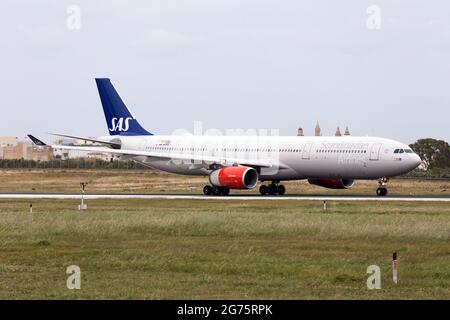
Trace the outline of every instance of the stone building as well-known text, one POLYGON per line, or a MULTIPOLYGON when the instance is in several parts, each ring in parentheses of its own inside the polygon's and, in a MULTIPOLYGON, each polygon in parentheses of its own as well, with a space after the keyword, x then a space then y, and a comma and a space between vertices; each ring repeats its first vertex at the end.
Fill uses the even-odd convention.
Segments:
POLYGON ((0 137, 0 147, 4 147, 13 146, 17 145, 18 141, 18 139, 17 137, 9 136, 4 136, 0 137))
POLYGON ((10 145, 3 147, 2 148, 2 159, 8 160, 21 159, 26 159, 27 149, 27 148, 30 144, 24 141, 19 141, 14 145, 10 145))
POLYGON ((31 145, 33 146, 28 146, 26 149, 26 155, 25 159, 27 160, 40 161, 48 161, 53 160, 53 151, 51 147, 46 147, 31 145))

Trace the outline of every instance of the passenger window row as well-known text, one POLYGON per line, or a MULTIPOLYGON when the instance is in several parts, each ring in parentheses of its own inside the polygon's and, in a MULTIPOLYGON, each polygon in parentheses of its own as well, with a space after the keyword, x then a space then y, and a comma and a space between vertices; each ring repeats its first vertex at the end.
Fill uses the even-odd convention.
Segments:
MULTIPOLYGON (((275 152, 275 149, 267 148, 268 149, 250 148, 215 148, 209 149, 204 147, 200 148, 190 147, 170 147, 152 146, 148 146, 144 148, 147 150, 156 150, 179 151, 220 151, 218 150, 225 151, 233 151, 240 152, 238 151, 247 152, 275 152)), ((286 152, 299 152, 302 150, 298 149, 283 149, 279 151, 286 152)))
POLYGON ((318 153, 365 153, 368 151, 364 150, 333 150, 323 149, 319 149, 315 151, 318 153))
MULTIPOLYGON (((146 147, 147 150, 156 150, 179 151, 214 151, 214 149, 210 150, 206 150, 208 149, 203 147, 202 148, 188 147, 171 147, 156 146, 152 147, 146 147)), ((251 149, 243 148, 221 148, 220 151, 235 151, 240 152, 238 151, 251 152, 274 152, 276 149, 263 149, 255 148, 257 149, 249 148, 251 149)), ((346 150, 324 149, 317 149, 316 152, 317 153, 367 153, 367 150, 346 150)), ((299 153, 303 151, 300 149, 280 149, 279 152, 290 152, 299 153)), ((408 149, 396 149, 393 153, 404 153, 402 152, 412 153, 412 150, 408 149)), ((215 148, 215 151, 219 151, 219 148, 215 148)))

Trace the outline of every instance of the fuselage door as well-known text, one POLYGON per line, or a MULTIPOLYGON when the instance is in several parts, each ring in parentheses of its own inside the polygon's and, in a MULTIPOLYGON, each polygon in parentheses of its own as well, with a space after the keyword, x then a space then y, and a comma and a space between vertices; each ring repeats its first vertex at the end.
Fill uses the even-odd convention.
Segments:
POLYGON ((370 160, 379 160, 379 155, 382 143, 375 143, 374 145, 373 143, 370 153, 370 160))
POLYGON ((309 158, 310 160, 310 153, 312 145, 312 143, 307 143, 303 146, 302 151, 302 159, 308 160, 309 158))

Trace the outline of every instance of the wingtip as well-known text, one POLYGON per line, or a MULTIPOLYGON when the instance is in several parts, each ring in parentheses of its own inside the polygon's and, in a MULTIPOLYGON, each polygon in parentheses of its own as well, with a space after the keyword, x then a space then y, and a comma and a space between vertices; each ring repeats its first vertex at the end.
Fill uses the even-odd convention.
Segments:
POLYGON ((38 146, 47 146, 47 144, 30 134, 27 134, 27 136, 28 136, 30 140, 32 140, 33 143, 38 146))

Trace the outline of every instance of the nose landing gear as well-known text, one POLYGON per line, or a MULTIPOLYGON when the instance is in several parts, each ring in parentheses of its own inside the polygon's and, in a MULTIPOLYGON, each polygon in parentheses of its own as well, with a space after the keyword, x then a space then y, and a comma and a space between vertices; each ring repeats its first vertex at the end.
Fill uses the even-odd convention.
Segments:
POLYGON ((261 195, 284 195, 286 191, 286 188, 278 182, 277 181, 273 181, 271 184, 267 185, 261 185, 259 189, 261 195))
POLYGON ((389 180, 388 178, 382 178, 378 180, 379 186, 376 191, 377 196, 386 196, 388 192, 387 187, 386 187, 389 180))

